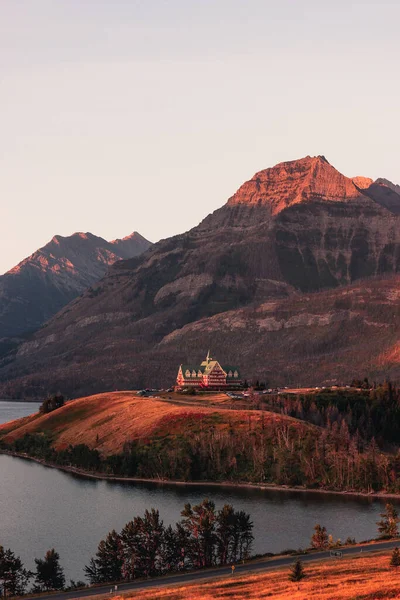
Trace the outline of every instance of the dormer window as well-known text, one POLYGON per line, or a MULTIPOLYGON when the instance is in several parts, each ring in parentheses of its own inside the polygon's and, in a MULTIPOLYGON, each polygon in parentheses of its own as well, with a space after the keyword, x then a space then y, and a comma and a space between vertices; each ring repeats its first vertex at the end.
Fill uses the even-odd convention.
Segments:
POLYGON ((230 379, 233 375, 232 371, 230 370, 228 374, 228 376, 230 379))
POLYGON ((188 378, 189 378, 191 374, 190 372, 191 371, 187 369, 185 372, 185 376, 188 378))
POLYGON ((202 373, 200 369, 198 372, 198 377, 202 377, 202 373))
POLYGON ((192 377, 196 377, 196 372, 194 369, 192 372, 192 377))
POLYGON ((238 378, 239 376, 238 372, 236 369, 234 372, 234 378, 238 378))

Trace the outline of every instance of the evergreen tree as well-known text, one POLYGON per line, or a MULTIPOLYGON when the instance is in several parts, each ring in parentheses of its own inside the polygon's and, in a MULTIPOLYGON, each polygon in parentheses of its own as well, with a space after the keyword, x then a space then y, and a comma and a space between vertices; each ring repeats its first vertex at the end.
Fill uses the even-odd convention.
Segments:
POLYGON ((185 566, 184 565, 186 543, 181 544, 181 539, 177 529, 169 525, 164 531, 160 553, 161 559, 161 572, 169 572, 177 571, 185 566))
POLYGON ((65 586, 65 578, 63 570, 59 562, 59 554, 53 549, 46 551, 44 559, 35 559, 36 566, 35 583, 35 591, 63 590, 65 586))
POLYGON ((180 513, 184 518, 181 522, 182 527, 190 537, 189 542, 188 552, 193 567, 206 567, 214 565, 214 550, 216 538, 215 527, 216 516, 215 509, 215 504, 207 499, 204 499, 201 504, 192 507, 190 503, 186 504, 184 510, 180 513))
POLYGON ((84 566, 84 570, 91 583, 104 583, 122 580, 123 555, 121 539, 118 533, 113 529, 105 539, 100 542, 96 554, 96 558, 92 558, 88 566, 84 566))
POLYGON ((300 559, 298 559, 293 563, 289 576, 289 580, 293 582, 298 582, 300 581, 306 576, 304 570, 303 565, 300 559))
POLYGON ((141 535, 142 523, 140 517, 135 517, 134 520, 127 523, 122 530, 120 535, 121 543, 121 548, 123 560, 122 573, 123 578, 130 580, 144 575, 144 571, 141 559, 141 535))
POLYGON ((15 554, 9 549, 5 549, 0 545, 0 580, 3 594, 5 597, 9 595, 24 595, 29 580, 32 576, 32 573, 24 568, 23 564, 20 558, 15 556, 15 554))
POLYGON ((396 546, 395 549, 393 551, 390 562, 390 566, 392 567, 396 567, 396 568, 400 566, 400 551, 396 546))
POLYGON ((234 536, 238 524, 235 512, 232 506, 226 504, 217 514, 216 523, 217 555, 219 564, 224 565, 232 561, 232 547, 234 543, 234 536))
POLYGON ((158 510, 152 509, 150 511, 146 510, 144 517, 137 517, 132 521, 126 524, 121 533, 120 537, 122 545, 123 564, 122 571, 124 578, 132 579, 136 577, 157 575, 161 573, 163 560, 162 555, 164 527, 158 510))
POLYGON ((315 531, 311 539, 311 547, 318 549, 322 549, 328 547, 329 540, 327 532, 325 527, 320 527, 322 526, 318 524, 314 527, 315 531))
MULTIPOLYGON (((238 554, 237 559, 242 560, 249 558, 251 551, 252 544, 254 537, 252 533, 253 527, 253 523, 250 519, 250 515, 242 511, 237 511, 235 514, 235 528, 236 534, 238 538, 238 554)), ((232 560, 237 560, 233 555, 232 560)))
POLYGON ((48 397, 44 400, 39 409, 39 412, 46 414, 63 406, 65 402, 64 397, 59 391, 58 393, 48 397))
POLYGON ((89 564, 89 565, 84 566, 84 571, 87 578, 88 578, 91 585, 95 584, 100 582, 100 578, 96 560, 97 559, 91 558, 89 564))
POLYGON ((385 507, 385 511, 379 515, 383 518, 377 523, 379 532, 381 538, 389 539, 390 538, 397 537, 399 534, 398 527, 399 519, 398 514, 395 508, 392 504, 388 503, 385 507))

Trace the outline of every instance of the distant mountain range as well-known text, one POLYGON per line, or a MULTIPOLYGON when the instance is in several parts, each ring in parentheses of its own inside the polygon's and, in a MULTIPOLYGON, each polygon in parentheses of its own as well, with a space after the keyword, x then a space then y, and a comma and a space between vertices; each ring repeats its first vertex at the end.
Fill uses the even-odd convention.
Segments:
POLYGON ((115 263, 101 280, 65 307, 40 330, 3 359, 0 369, 0 393, 4 395, 40 396, 47 391, 59 389, 73 396, 99 391, 172 384, 179 363, 199 361, 209 348, 220 361, 239 365, 246 378, 266 378, 273 384, 293 383, 306 384, 349 380, 353 376, 400 377, 400 275, 400 188, 384 179, 348 178, 341 174, 321 155, 283 163, 260 172, 247 182, 220 208, 187 233, 160 241, 140 256, 115 263))
POLYGON ((37 329, 69 302, 95 283, 103 276, 110 265, 119 260, 135 257, 150 247, 151 243, 136 232, 127 237, 109 242, 90 233, 76 233, 67 237, 57 235, 48 243, 0 277, 0 338, 22 335, 37 329))

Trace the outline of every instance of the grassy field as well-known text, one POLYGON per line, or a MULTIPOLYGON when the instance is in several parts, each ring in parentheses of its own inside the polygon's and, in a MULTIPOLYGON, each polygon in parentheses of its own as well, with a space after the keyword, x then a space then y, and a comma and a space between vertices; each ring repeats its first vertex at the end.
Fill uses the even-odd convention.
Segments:
POLYGON ((264 423, 287 423, 302 430, 314 427, 283 415, 270 412, 219 409, 218 404, 223 404, 228 397, 223 394, 207 395, 202 403, 196 397, 196 405, 174 404, 174 400, 190 401, 194 398, 171 394, 171 401, 163 401, 159 399, 138 397, 135 392, 111 392, 83 398, 69 402, 63 407, 51 413, 44 415, 37 414, 0 426, 0 438, 9 443, 28 433, 50 433, 57 451, 70 445, 85 444, 92 449, 97 449, 105 456, 122 451, 125 442, 140 439, 148 439, 161 438, 166 435, 189 435, 194 432, 211 427, 223 430, 233 426, 237 429, 255 426, 262 418, 264 423))
POLYGON ((220 599, 239 600, 260 600, 265 599, 282 600, 376 600, 400 598, 400 569, 389 568, 391 552, 384 553, 363 555, 350 558, 334 559, 318 563, 305 564, 306 578, 299 583, 293 583, 288 580, 289 569, 285 568, 266 574, 256 574, 241 577, 238 571, 233 575, 210 582, 182 587, 172 587, 159 590, 138 591, 126 595, 122 598, 136 600, 216 600, 220 599))

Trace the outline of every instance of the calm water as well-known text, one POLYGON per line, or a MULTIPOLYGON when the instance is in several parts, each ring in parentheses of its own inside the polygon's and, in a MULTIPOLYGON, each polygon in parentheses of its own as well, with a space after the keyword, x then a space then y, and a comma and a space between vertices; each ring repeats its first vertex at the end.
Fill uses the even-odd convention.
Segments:
MULTIPOLYGON (((289 548, 307 547, 315 523, 321 523, 336 537, 344 539, 349 535, 361 540, 376 536, 376 522, 383 506, 382 501, 313 494, 279 492, 215 487, 130 484, 121 484, 80 478, 21 459, 0 455, 0 543, 19 554, 27 567, 33 568, 33 558, 44 555, 46 550, 54 546, 59 553, 67 578, 83 579, 82 568, 95 553, 98 542, 114 527, 118 532, 127 521, 151 507, 159 508, 165 523, 174 523, 179 517, 179 513, 185 502, 197 503, 207 496, 213 499, 219 508, 226 502, 250 513, 254 524, 254 552, 273 552, 289 548)), ((38 406, 25 403, 25 414, 22 404, 0 402, 0 422, 36 411, 38 406)))

